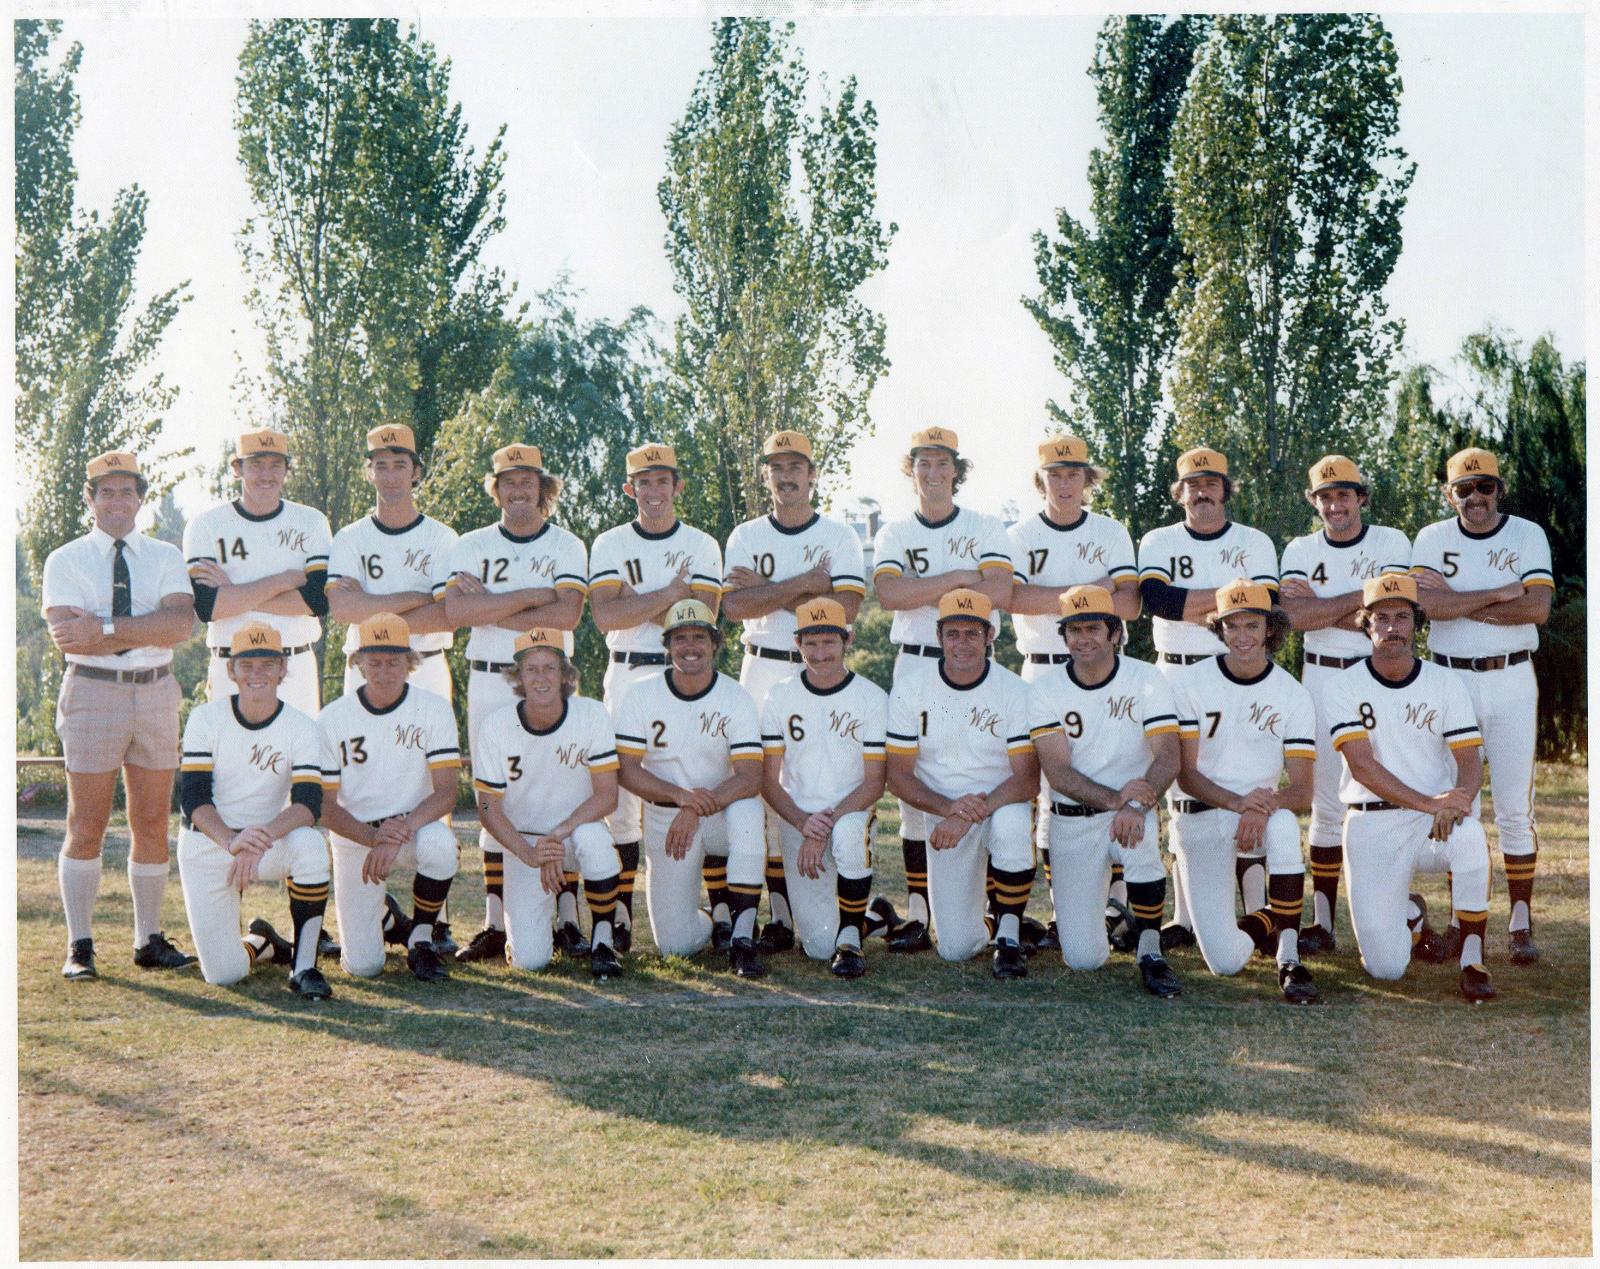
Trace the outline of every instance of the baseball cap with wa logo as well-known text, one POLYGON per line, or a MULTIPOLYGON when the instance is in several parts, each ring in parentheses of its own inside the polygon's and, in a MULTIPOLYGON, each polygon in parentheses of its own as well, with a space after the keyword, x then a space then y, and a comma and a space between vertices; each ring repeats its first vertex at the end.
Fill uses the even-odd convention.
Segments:
POLYGON ((934 426, 913 433, 909 448, 912 453, 921 448, 945 448, 953 454, 958 454, 959 441, 957 433, 946 427, 934 426))
POLYGON ((253 456, 273 455, 287 459, 289 455, 288 438, 286 434, 272 429, 263 429, 255 431, 238 434, 234 460, 239 461, 253 456))
POLYGON ((805 435, 796 431, 784 430, 773 434, 766 439, 760 461, 766 461, 776 456, 788 454, 797 454, 809 460, 814 459, 811 443, 805 435))
POLYGON ((629 477, 648 471, 661 469, 677 471, 678 467, 674 446, 658 443, 648 443, 628 452, 625 461, 625 473, 629 477))
POLYGON ((386 450, 399 450, 410 454, 414 459, 417 455, 413 430, 409 426, 397 424, 388 424, 372 428, 367 434, 367 457, 371 458, 386 450))
POLYGON ((848 634, 848 627, 843 606, 833 599, 820 598, 804 602, 797 611, 797 622, 796 635, 831 632, 843 635, 848 634))
POLYGON ((1090 465, 1086 443, 1080 437, 1064 434, 1038 445, 1038 465, 1041 470, 1067 466, 1085 467, 1090 465))
POLYGON ((358 652, 410 652, 409 639, 410 635, 409 626, 403 618, 393 613, 380 613, 360 623, 358 652))
POLYGON ((86 465, 86 478, 90 483, 110 475, 126 475, 141 477, 137 455, 127 451, 108 451, 91 458, 86 465))
POLYGON ((1197 447, 1180 455, 1177 461, 1177 480, 1182 481, 1190 478, 1208 476, 1227 477, 1229 473, 1227 457, 1221 453, 1207 447, 1197 447))
POLYGON ((1420 607, 1416 580, 1408 574, 1390 573, 1371 578, 1364 582, 1362 590, 1362 605, 1368 608, 1385 600, 1403 600, 1420 607))
POLYGON ((1330 453, 1312 464, 1308 473, 1310 492, 1315 493, 1328 488, 1364 488, 1366 483, 1356 463, 1344 455, 1330 453))
POLYGON ((1271 592, 1265 585, 1240 578, 1218 589, 1215 595, 1218 616, 1223 617, 1238 612, 1255 612, 1265 614, 1272 608, 1271 592))
POLYGON ((517 662, 526 654, 539 649, 547 649, 565 655, 563 631, 545 628, 533 628, 516 637, 514 644, 512 661, 517 662))
POLYGON ((680 601, 669 610, 663 629, 664 636, 680 628, 692 626, 701 626, 715 630, 716 622, 709 608, 701 601, 689 599, 680 601))
POLYGON ((988 596, 979 591, 968 588, 958 588, 944 594, 939 601, 937 621, 942 622, 949 619, 965 619, 987 622, 992 610, 992 603, 988 596))
POLYGON ((231 658, 251 657, 284 656, 282 638, 276 628, 264 622, 251 622, 237 629, 231 637, 229 652, 231 658))
POLYGON ((1460 481, 1483 477, 1501 479, 1497 457, 1492 452, 1479 448, 1473 447, 1458 451, 1447 460, 1447 483, 1452 485, 1460 481))
POLYGON ((1060 618, 1064 621, 1091 620, 1102 620, 1116 617, 1112 597, 1109 591, 1097 585, 1086 584, 1073 586, 1061 595, 1059 602, 1060 618))

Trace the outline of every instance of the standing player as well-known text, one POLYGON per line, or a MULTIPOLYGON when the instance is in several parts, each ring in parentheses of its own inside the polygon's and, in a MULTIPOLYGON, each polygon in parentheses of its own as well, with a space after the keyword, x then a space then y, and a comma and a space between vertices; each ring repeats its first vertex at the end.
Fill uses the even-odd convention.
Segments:
POLYGON ((519 969, 542 970, 552 958, 555 897, 562 889, 565 871, 580 871, 592 916, 591 971, 596 978, 613 978, 621 973, 611 937, 621 867, 603 817, 615 809, 618 763, 611 721, 601 703, 577 695, 578 673, 562 648, 563 631, 536 628, 516 638, 509 678, 520 703, 489 716, 479 732, 473 772, 483 823, 505 852, 505 906, 508 960, 519 969))
MULTIPOLYGON (((603 685, 605 703, 615 725, 626 697, 636 685, 660 675, 668 660, 662 646, 662 622, 672 606, 691 598, 700 599, 715 615, 721 592, 722 556, 716 541, 708 534, 677 519, 674 502, 684 485, 672 446, 651 442, 627 453, 624 493, 638 505, 637 519, 604 532, 595 539, 591 555, 590 602, 594 624, 605 636, 610 658, 603 685)), ((621 881, 615 928, 616 946, 624 954, 631 945, 632 899, 640 853, 641 809, 639 800, 624 782, 608 824, 621 859, 621 881)), ((725 951, 731 938, 726 858, 707 848, 704 880, 712 905, 714 948, 725 951)))
POLYGON ((1436 961, 1447 958, 1442 946, 1434 956, 1424 953, 1425 915, 1419 896, 1407 894, 1414 871, 1449 872, 1454 926, 1461 931, 1460 992, 1473 1004, 1496 994, 1483 962, 1490 864, 1477 804, 1482 781, 1482 742, 1468 686, 1459 675, 1415 657, 1414 638, 1427 621, 1418 599, 1424 593, 1411 577, 1383 576, 1365 583, 1360 620, 1373 648, 1370 658, 1335 675, 1326 692, 1333 742, 1346 764, 1340 795, 1348 810, 1343 826, 1351 918, 1365 969, 1377 979, 1399 979, 1413 955, 1436 961))
MULTIPOLYGON (((502 511, 499 521, 461 536, 451 554, 443 597, 450 628, 469 626, 468 734, 470 754, 476 744, 477 731, 489 716, 517 702, 505 672, 513 667, 512 652, 517 635, 533 627, 574 631, 581 616, 586 589, 587 557, 581 539, 550 520, 562 490, 562 479, 545 470, 538 446, 518 444, 496 450, 483 486, 502 511)), ((485 926, 454 956, 463 962, 503 959, 506 945, 503 906, 503 855, 486 827, 479 832, 486 892, 485 926)), ((575 955, 588 952, 576 935, 576 881, 563 895, 563 921, 572 923, 571 932, 563 928, 563 945, 575 955)))
POLYGON ((1315 790, 1309 835, 1314 923, 1300 932, 1299 944, 1302 955, 1333 951, 1338 887, 1343 855, 1341 842, 1343 807, 1338 796, 1343 767, 1328 738, 1332 722, 1321 702, 1322 690, 1339 671, 1366 657, 1371 644, 1356 625, 1365 582, 1385 572, 1407 573, 1412 553, 1408 537, 1398 530, 1362 522, 1371 491, 1357 465, 1344 455, 1328 454, 1311 465, 1306 498, 1320 518, 1322 530, 1293 539, 1282 552, 1281 605, 1293 628, 1305 631, 1302 683, 1311 693, 1316 710, 1315 790))
POLYGON ((169 867, 168 820, 173 775, 177 765, 180 689, 170 670, 173 647, 187 638, 193 626, 193 597, 180 554, 168 544, 134 530, 148 486, 134 453, 114 450, 88 461, 83 495, 94 525, 90 532, 51 551, 43 568, 41 600, 51 639, 67 662, 55 720, 66 766, 68 793, 67 828, 57 866, 69 946, 62 976, 73 980, 96 978, 91 922, 100 882, 103 840, 111 812, 119 768, 123 772, 131 845, 127 871, 133 901, 135 964, 143 968, 179 968, 195 961, 166 941, 159 924, 169 867))
POLYGON ((1186 896, 1200 950, 1213 974, 1228 976, 1240 971, 1257 945, 1234 917, 1232 860, 1237 856, 1265 862, 1280 989, 1286 1002, 1305 1005, 1318 997, 1312 977, 1299 960, 1297 941, 1304 892, 1304 869, 1297 814, 1310 808, 1314 781, 1314 707, 1308 691, 1270 659, 1288 633, 1288 622, 1265 585, 1241 578, 1218 590, 1210 626, 1225 644, 1226 652, 1187 669, 1175 679, 1174 696, 1180 723, 1181 768, 1176 783, 1185 796, 1174 801, 1174 834, 1178 884, 1186 896))
MULTIPOLYGON (((773 508, 770 514, 740 524, 729 537, 725 554, 728 571, 724 581, 723 616, 744 624, 744 656, 738 681, 750 693, 760 715, 771 685, 794 674, 802 656, 795 648, 795 613, 802 602, 832 595, 842 607, 846 626, 853 622, 865 593, 862 551, 857 534, 841 521, 816 512, 811 501, 815 471, 811 443, 801 432, 780 431, 767 438, 760 461, 773 508)), ((779 846, 780 818, 768 808, 766 878, 771 901, 771 919, 758 941, 758 950, 767 955, 794 947, 794 923, 791 917, 784 858, 779 846)))
POLYGON ((938 601, 935 634, 944 655, 929 671, 897 679, 891 694, 887 742, 888 786, 900 799, 928 817, 929 906, 939 954, 944 960, 967 960, 985 946, 991 935, 985 923, 986 877, 994 877, 994 977, 1025 978, 1027 971, 1020 943, 1020 924, 1035 875, 1031 815, 1040 776, 1028 732, 1027 685, 1016 675, 990 660, 992 605, 987 594, 959 587, 938 601))
MULTIPOLYGON (((1495 454, 1469 447, 1448 459, 1446 495, 1456 517, 1429 525, 1418 534, 1412 558, 1417 577, 1419 599, 1432 624, 1428 646, 1433 660, 1457 673, 1468 690, 1483 737, 1483 755, 1488 764, 1499 847, 1504 858, 1510 907, 1509 960, 1520 966, 1540 959, 1531 931, 1531 904, 1538 844, 1533 812, 1534 761, 1537 735, 1537 683, 1530 657, 1538 644, 1538 627, 1548 620, 1555 586, 1548 537, 1538 525, 1498 509, 1506 491, 1495 454)), ((1447 947, 1459 947, 1460 928, 1453 922, 1446 936, 1447 947)))
POLYGON ((855 979, 866 972, 862 950, 872 878, 871 849, 876 804, 885 786, 884 742, 888 696, 873 683, 847 670, 844 660, 852 639, 844 605, 830 597, 803 602, 795 615, 797 641, 806 669, 772 686, 765 699, 762 726, 765 766, 762 793, 780 822, 783 867, 792 879, 793 908, 805 953, 816 960, 832 956, 832 973, 855 979))
POLYGON ((1052 884, 1064 961, 1076 971, 1103 966, 1109 954, 1102 899, 1115 866, 1123 870, 1140 974, 1146 990, 1163 998, 1179 994, 1182 988, 1161 953, 1159 931, 1167 880, 1160 856, 1156 803, 1179 769, 1178 720, 1170 686, 1152 665, 1119 656, 1125 630, 1112 593, 1099 585, 1072 586, 1060 599, 1060 633, 1072 655, 1067 664, 1049 667, 1028 690, 1030 732, 1046 782, 1053 867, 1052 884))
POLYGON ((332 834, 334 896, 342 939, 341 963, 347 972, 368 978, 383 970, 386 879, 396 865, 414 868, 412 924, 407 935, 409 969, 422 982, 448 978, 447 970, 431 942, 433 922, 444 903, 458 865, 455 835, 441 819, 454 806, 460 759, 455 717, 448 700, 406 682, 421 659, 411 647, 405 620, 393 614, 379 614, 360 624, 355 662, 365 685, 327 705, 317 720, 322 749, 323 819, 332 834))
POLYGON ((316 966, 318 938, 327 903, 330 875, 327 844, 314 827, 321 812, 320 741, 315 721, 277 698, 285 672, 282 640, 273 626, 251 622, 233 633, 227 668, 236 694, 202 703, 189 716, 183 738, 179 864, 189 922, 205 981, 222 985, 237 983, 257 964, 280 963, 289 968, 289 989, 308 999, 328 999, 332 989, 316 966), (283 939, 264 918, 252 919, 246 937, 240 938, 241 894, 252 880, 287 880, 294 942, 283 939))
POLYGON ((322 634, 321 618, 329 609, 324 587, 332 533, 322 511, 281 498, 290 467, 288 437, 269 429, 239 434, 231 469, 240 483, 240 496, 208 510, 186 524, 182 541, 200 619, 209 623, 206 640, 212 654, 208 675, 208 696, 216 700, 235 691, 225 669, 233 632, 252 621, 274 625, 284 639, 288 667, 280 698, 313 718, 320 708, 320 676, 313 647, 322 634))
MULTIPOLYGON (((1250 580, 1277 594, 1277 556, 1271 540, 1261 531, 1232 522, 1226 509, 1234 490, 1225 455, 1204 447, 1188 450, 1176 460, 1177 479, 1170 489, 1170 496, 1183 511, 1183 520, 1146 532, 1139 545, 1140 589, 1145 608, 1152 614, 1152 631, 1157 667, 1173 683, 1183 667, 1216 657, 1227 649, 1208 625, 1218 591, 1236 577, 1250 580)), ((1174 920, 1161 931, 1164 949, 1193 945, 1195 939, 1181 885, 1174 892, 1174 920)), ((1241 859, 1237 876, 1247 912, 1265 906, 1264 880, 1259 867, 1241 859)))
MULTIPOLYGON (((890 635, 898 649, 893 680, 897 687, 904 675, 922 676, 942 656, 938 627, 941 598, 954 589, 974 589, 985 595, 992 633, 999 632, 999 609, 1008 606, 1013 583, 1009 540, 1001 520, 957 505, 954 500, 972 465, 959 455, 957 434, 948 428, 932 427, 914 433, 901 467, 916 491, 919 509, 910 517, 883 525, 876 538, 873 581, 881 607, 894 613, 890 635)), ((928 837, 933 821, 903 797, 900 801, 902 849, 908 892, 908 919, 887 938, 890 951, 914 953, 930 948, 928 896, 928 837)))
POLYGON ((727 902, 731 916, 730 968, 739 977, 759 977, 766 972, 754 946, 755 924, 765 857, 763 811, 759 796, 762 771, 760 728, 749 694, 714 668, 722 637, 710 608, 695 599, 675 604, 667 615, 662 638, 672 665, 663 673, 631 686, 618 714, 616 737, 623 785, 644 801, 643 844, 647 861, 646 898, 656 945, 663 955, 694 955, 711 941, 712 919, 698 904, 704 852, 714 850, 727 859, 727 902))

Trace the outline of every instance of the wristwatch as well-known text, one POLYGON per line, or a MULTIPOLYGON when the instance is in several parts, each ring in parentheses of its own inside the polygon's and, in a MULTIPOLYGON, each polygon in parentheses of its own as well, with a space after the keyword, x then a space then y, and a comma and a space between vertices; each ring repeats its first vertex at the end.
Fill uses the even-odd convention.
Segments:
POLYGON ((114 619, 107 618, 102 624, 102 635, 107 638, 114 637, 116 632, 115 630, 114 619))
POLYGON ((1136 799, 1129 799, 1124 805, 1124 809, 1130 809, 1140 813, 1145 813, 1149 809, 1136 799))

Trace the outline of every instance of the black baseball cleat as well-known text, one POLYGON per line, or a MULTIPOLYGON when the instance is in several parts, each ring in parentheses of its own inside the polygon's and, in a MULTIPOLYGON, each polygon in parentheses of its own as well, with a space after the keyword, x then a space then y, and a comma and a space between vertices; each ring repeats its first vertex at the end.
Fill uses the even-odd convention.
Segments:
POLYGON ((1237 922, 1238 928, 1250 937, 1255 946, 1256 954, 1269 958, 1275 958, 1277 947, 1277 938, 1270 921, 1261 919, 1261 909, 1254 913, 1248 914, 1237 922))
POLYGON ((272 949, 272 963, 281 964, 292 968, 293 960, 293 948, 291 943, 278 934, 272 925, 263 918, 258 917, 249 922, 248 933, 266 939, 266 946, 272 949))
POLYGON ((1123 953, 1131 953, 1137 948, 1138 936, 1131 911, 1121 901, 1108 897, 1105 908, 1105 921, 1108 945, 1115 951, 1123 953))
POLYGON ((562 952, 568 958, 580 958, 590 955, 592 949, 589 940, 585 938, 577 925, 572 922, 565 922, 557 927, 553 939, 554 950, 562 952))
POLYGON ((1540 958, 1539 950, 1531 935, 1531 929, 1509 931, 1508 939, 1508 957, 1511 964, 1522 966, 1536 963, 1540 958))
POLYGON ((435 950, 441 957, 448 957, 454 955, 459 949, 457 944, 452 935, 449 921, 436 920, 433 924, 431 940, 435 950))
POLYGON ((835 948, 830 967, 833 976, 848 979, 862 978, 866 971, 865 960, 860 950, 850 945, 840 945, 835 948))
POLYGON ((1046 936, 1047 930, 1043 923, 1031 917, 1024 915, 1019 920, 1019 941, 1026 957, 1031 958, 1041 947, 1042 941, 1046 936))
POLYGON ((1036 945, 1038 951, 1061 951, 1061 945, 1058 930, 1057 921, 1053 919, 1045 926, 1045 931, 1036 945))
POLYGON ((1494 999, 1497 993, 1488 974, 1482 965, 1469 965, 1462 968, 1460 976, 1460 995, 1469 1003, 1479 1003, 1494 999))
POLYGON ((151 936, 144 946, 134 952, 134 964, 141 968, 177 969, 196 963, 197 958, 182 952, 168 941, 162 932, 158 931, 151 936))
POLYGON ((733 942, 732 927, 730 922, 722 921, 713 923, 711 934, 711 950, 716 951, 729 951, 733 942))
POLYGON ((386 894, 384 902, 385 914, 389 919, 384 923, 383 936, 385 944, 405 948, 409 946, 409 939, 414 926, 414 921, 406 915, 393 895, 386 894))
POLYGON ((1161 998, 1171 998, 1181 994, 1182 986, 1169 964, 1163 958, 1156 956, 1146 956, 1139 959, 1138 966, 1144 988, 1151 994, 1161 998))
POLYGON ((424 941, 411 946, 407 953, 407 963, 412 973, 419 981, 430 982, 445 980, 449 977, 447 968, 432 944, 424 941))
POLYGON ((1407 897, 1418 910, 1418 916, 1407 921, 1412 933, 1412 960, 1433 964, 1442 963, 1452 955, 1459 957, 1460 952, 1459 941, 1454 954, 1447 951, 1447 940, 1428 924, 1426 901, 1421 895, 1413 892, 1407 897))
POLYGON ((1192 930, 1175 922, 1170 922, 1160 928, 1159 934, 1161 951, 1165 953, 1176 949, 1196 946, 1196 938, 1192 930))
POLYGON ((754 942, 747 938, 731 939, 728 951, 730 969, 737 976, 743 978, 759 978, 765 975, 766 969, 759 957, 754 942))
POLYGON ((320 959, 325 957, 336 958, 340 956, 342 949, 340 943, 333 938, 324 927, 319 932, 316 958, 320 959))
POLYGON ((298 974, 292 975, 289 981, 289 990, 302 998, 318 1000, 331 998, 333 994, 331 987, 322 973, 314 965, 298 974))
POLYGON ((932 940, 926 925, 922 921, 908 920, 900 925, 893 935, 889 936, 886 940, 888 951, 900 953, 913 953, 929 950, 932 946, 932 940))
POLYGON ((458 949, 455 954, 455 961, 462 962, 504 960, 506 948, 506 934, 504 930, 493 927, 485 927, 476 934, 465 948, 458 949))
POLYGON ((1280 989, 1285 1002, 1295 1005, 1310 1004, 1317 1000, 1319 994, 1309 971, 1298 961, 1278 965, 1278 977, 1280 989))
POLYGON ((600 981, 619 977, 622 973, 622 967, 615 950, 610 944, 602 943, 593 946, 590 955, 590 965, 592 976, 600 981))
POLYGON ((1441 943, 1440 961, 1455 960, 1460 958, 1464 939, 1460 925, 1450 924, 1443 933, 1441 943))
POLYGON ((995 945, 992 966, 993 976, 998 979, 1021 979, 1027 976, 1026 959, 1019 943, 1009 940, 998 940, 995 945))
POLYGON ((96 979, 98 975, 95 966, 95 954, 92 938, 82 938, 71 943, 68 955, 62 967, 62 976, 69 980, 85 980, 96 979))
POLYGON ((1298 949, 1302 957, 1333 953, 1337 948, 1335 936, 1329 929, 1317 924, 1312 924, 1301 929, 1298 938, 1298 949))
POLYGON ((880 934, 887 938, 893 935, 902 922, 891 901, 886 896, 878 895, 870 901, 864 926, 865 936, 880 934))
POLYGON ((626 955, 631 949, 633 933, 631 923, 619 922, 613 920, 613 945, 619 955, 626 955))
POLYGON ((795 937, 792 927, 780 922, 772 921, 765 926, 756 942, 757 951, 763 955, 772 955, 792 950, 795 946, 795 937))

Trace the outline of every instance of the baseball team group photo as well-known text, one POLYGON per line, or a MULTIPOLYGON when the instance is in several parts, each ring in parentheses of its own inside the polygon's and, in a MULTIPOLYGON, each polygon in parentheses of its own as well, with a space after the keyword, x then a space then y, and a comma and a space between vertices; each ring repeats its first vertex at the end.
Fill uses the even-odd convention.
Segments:
POLYGON ((24 1259, 1585 1257, 1592 1252, 1582 102, 1581 17, 1433 13, 1031 17, 324 19, 63 18, 16 21, 18 1251, 24 1259), (125 96, 145 57, 195 66, 192 92, 125 96), (1455 197, 1492 160, 1499 207, 1487 219, 1455 197), (129 138, 190 119, 186 162, 129 138), (1483 255, 1476 277, 1438 277, 1466 243, 1483 255))

